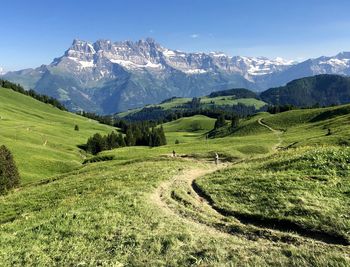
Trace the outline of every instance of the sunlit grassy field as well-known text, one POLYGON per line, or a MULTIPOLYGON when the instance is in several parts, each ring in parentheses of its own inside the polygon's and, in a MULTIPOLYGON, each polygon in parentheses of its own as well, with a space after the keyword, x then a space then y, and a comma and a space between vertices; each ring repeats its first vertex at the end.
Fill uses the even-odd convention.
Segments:
POLYGON ((85 155, 77 146, 86 143, 87 138, 97 132, 106 133, 112 131, 112 128, 88 119, 68 112, 64 112, 53 107, 8 89, 0 88, 0 143, 6 145, 13 153, 21 174, 23 184, 57 175, 80 167, 85 155), (74 130, 75 125, 79 125, 79 131, 74 130))
MULTIPOLYGON (((82 165, 75 145, 84 142, 94 131, 109 132, 110 128, 57 110, 56 115, 50 113, 52 123, 61 123, 62 131, 46 130, 46 124, 39 129, 48 136, 47 148, 51 139, 65 144, 58 159, 70 162, 72 156, 78 163, 66 174, 42 176, 40 183, 25 183, 19 188, 0 198, 0 261, 3 266, 243 266, 349 266, 350 219, 347 209, 350 203, 349 186, 350 153, 346 143, 349 139, 349 113, 343 110, 329 116, 329 109, 292 111, 274 115, 263 113, 241 121, 239 127, 230 136, 205 139, 205 133, 213 128, 214 120, 203 116, 184 118, 163 125, 169 144, 158 148, 140 147, 126 147, 104 152, 97 156, 106 155, 113 156, 112 160, 82 165), (216 151, 220 156, 220 162, 217 167, 212 160, 216 151), (281 132, 272 131, 259 123, 259 119, 267 125, 281 132), (74 124, 79 124, 80 132, 74 132, 74 124), (170 157, 173 150, 178 154, 176 158, 170 157), (331 127, 331 135, 326 134, 331 127)), ((13 141, 8 143, 13 151, 21 172, 31 170, 23 167, 24 163, 17 154, 26 148, 12 146, 13 141)), ((33 111, 37 106, 36 102, 24 118, 41 125, 42 121, 33 111)), ((8 126, 25 120, 20 115, 15 119, 7 120, 8 126)), ((42 146, 39 138, 32 141, 38 147, 42 146)), ((36 177, 46 169, 37 167, 36 177)), ((1 123, 11 114, 3 113, 1 123)), ((43 112, 52 109, 44 105, 43 112)), ((52 145, 52 152, 60 149, 52 145)), ((29 146, 26 141, 21 139, 24 145, 29 146)))

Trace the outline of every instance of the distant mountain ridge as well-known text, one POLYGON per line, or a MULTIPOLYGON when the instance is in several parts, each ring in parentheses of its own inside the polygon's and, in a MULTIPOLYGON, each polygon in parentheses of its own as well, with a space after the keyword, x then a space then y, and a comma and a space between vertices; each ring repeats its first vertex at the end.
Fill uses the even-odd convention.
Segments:
POLYGON ((245 116, 253 114, 257 112, 268 110, 268 105, 277 106, 291 105, 297 107, 309 107, 317 105, 322 106, 340 105, 350 103, 350 77, 346 77, 337 75, 322 74, 318 75, 294 80, 281 87, 271 88, 259 94, 244 88, 226 90, 213 92, 210 95, 197 98, 182 98, 176 97, 162 101, 160 104, 152 105, 116 114, 120 117, 130 120, 159 119, 164 118, 171 115, 175 112, 186 112, 195 111, 195 115, 205 110, 213 113, 222 111, 229 114, 234 113, 240 116, 245 116))
POLYGON ((261 93, 260 98, 267 103, 275 105, 285 105, 287 104, 299 107, 304 107, 316 105, 325 106, 346 104, 350 103, 350 77, 346 77, 335 75, 323 74, 299 79, 291 81, 284 86, 269 89, 261 93))
POLYGON ((294 79, 312 75, 328 73, 335 74, 350 75, 350 53, 341 53, 334 57, 322 57, 298 63, 277 58, 272 60, 264 57, 252 57, 228 56, 221 52, 201 53, 187 53, 166 48, 157 43, 152 39, 149 38, 135 42, 128 41, 120 42, 112 42, 108 40, 99 40, 93 43, 80 40, 74 40, 71 46, 61 57, 55 58, 51 64, 41 66, 35 69, 29 69, 6 73, 1 76, 11 81, 20 83, 27 88, 32 88, 40 93, 55 97, 65 104, 69 109, 74 111, 82 109, 100 113, 113 113, 150 104, 159 102, 172 96, 187 97, 206 95, 214 91, 236 88, 247 88, 258 92, 271 87, 283 85, 294 79))

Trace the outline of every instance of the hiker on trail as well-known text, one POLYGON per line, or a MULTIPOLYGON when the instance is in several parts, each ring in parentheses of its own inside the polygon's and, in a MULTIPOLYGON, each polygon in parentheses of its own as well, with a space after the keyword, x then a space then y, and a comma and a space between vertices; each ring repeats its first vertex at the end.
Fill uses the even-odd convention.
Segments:
POLYGON ((176 153, 174 149, 172 153, 173 157, 176 157, 176 153))
POLYGON ((217 166, 219 161, 219 157, 218 153, 215 153, 215 163, 217 166))

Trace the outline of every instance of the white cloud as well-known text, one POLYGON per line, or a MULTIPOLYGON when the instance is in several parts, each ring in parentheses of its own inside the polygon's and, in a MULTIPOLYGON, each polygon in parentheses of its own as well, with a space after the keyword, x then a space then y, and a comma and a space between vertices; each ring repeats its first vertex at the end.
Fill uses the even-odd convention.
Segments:
POLYGON ((191 34, 190 37, 194 39, 195 39, 199 37, 199 34, 195 33, 193 34, 191 34))

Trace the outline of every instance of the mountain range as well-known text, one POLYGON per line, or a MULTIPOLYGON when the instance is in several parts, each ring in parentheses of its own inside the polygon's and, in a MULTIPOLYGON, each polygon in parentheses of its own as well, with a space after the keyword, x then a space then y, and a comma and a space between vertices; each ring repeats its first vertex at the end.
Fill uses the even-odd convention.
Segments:
POLYGON ((57 98, 73 111, 83 110, 105 114, 109 114, 158 102, 174 96, 183 97, 191 97, 205 95, 215 91, 233 88, 246 88, 256 91, 261 91, 271 87, 281 86, 294 79, 319 74, 331 74, 350 75, 350 52, 344 52, 332 57, 322 57, 301 62, 288 61, 281 58, 271 59, 260 57, 229 56, 221 52, 201 53, 188 53, 163 47, 152 39, 148 38, 134 42, 130 41, 114 42, 107 40, 99 40, 93 43, 75 39, 63 56, 54 59, 49 65, 43 65, 38 68, 7 72, 0 77, 21 84, 27 89, 32 88, 38 92, 57 98))

